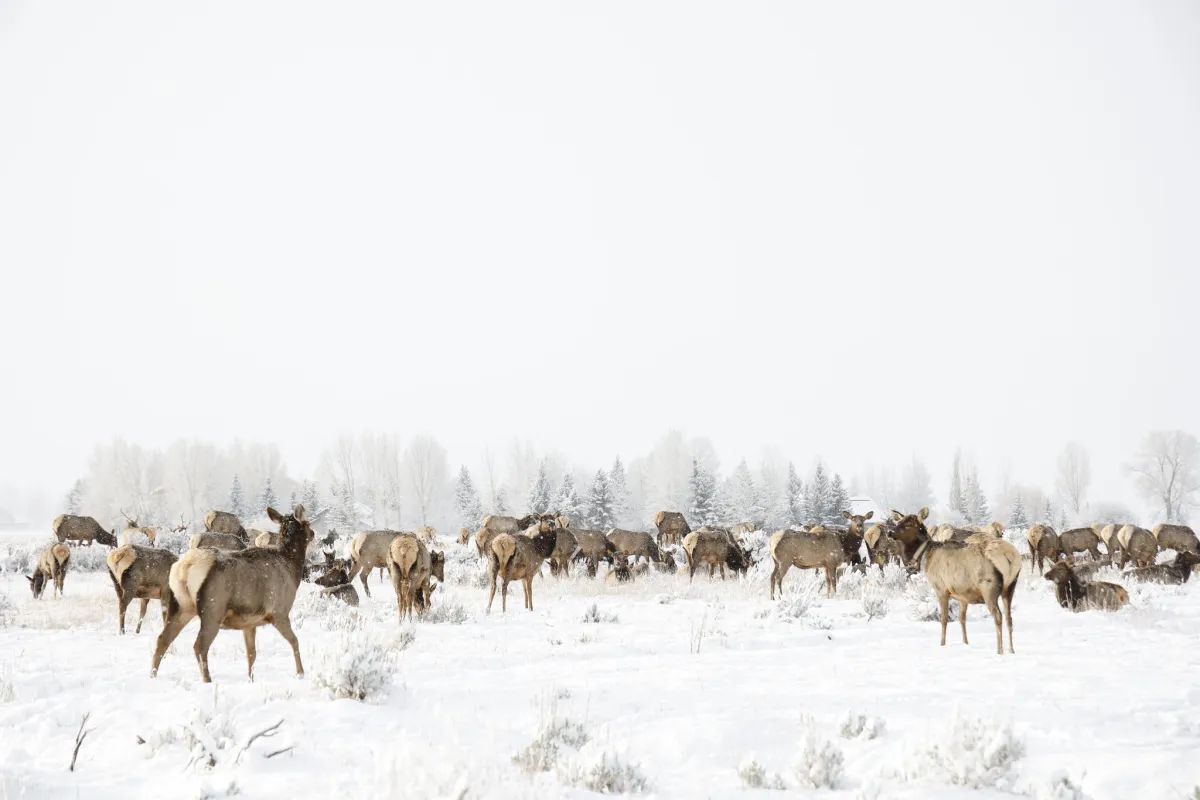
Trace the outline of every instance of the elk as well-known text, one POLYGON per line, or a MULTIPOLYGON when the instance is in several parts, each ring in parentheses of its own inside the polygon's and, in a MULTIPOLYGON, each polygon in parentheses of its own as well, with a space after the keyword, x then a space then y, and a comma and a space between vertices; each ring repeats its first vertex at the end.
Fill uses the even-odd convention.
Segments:
POLYGON ((1193 553, 1200 553, 1200 541, 1190 526, 1164 523, 1154 527, 1151 531, 1160 549, 1169 549, 1174 550, 1178 553, 1186 552, 1193 553))
POLYGON ((126 609, 135 598, 140 599, 140 609, 135 634, 140 632, 150 599, 159 599, 161 613, 165 625, 167 614, 170 569, 177 559, 176 555, 169 550, 127 543, 109 552, 106 560, 109 572, 118 600, 118 620, 119 634, 124 636, 126 609))
POLYGON ((655 542, 653 537, 647 533, 617 529, 613 529, 607 535, 608 540, 612 542, 618 552, 627 559, 632 558, 632 563, 636 564, 639 559, 645 559, 647 563, 661 563, 663 558, 662 552, 655 542))
POLYGON ((421 537, 415 534, 402 533, 392 540, 389 550, 390 569, 394 588, 396 592, 400 619, 403 620, 406 615, 411 619, 415 604, 418 614, 423 615, 428 607, 431 594, 430 581, 431 575, 444 581, 444 554, 439 552, 430 553, 421 537))
POLYGON ((292 647, 297 675, 304 675, 298 641, 292 629, 289 616, 304 569, 306 548, 313 535, 303 506, 298 504, 286 518, 273 508, 267 508, 267 515, 279 525, 282 541, 279 549, 249 548, 241 551, 225 552, 208 548, 190 549, 170 569, 167 621, 157 640, 150 676, 156 676, 160 662, 168 647, 192 618, 200 616, 200 628, 194 647, 203 683, 211 682, 208 664, 208 651, 220 628, 242 630, 246 649, 248 676, 253 679, 256 631, 259 626, 271 624, 292 647))
POLYGON ((862 562, 860 550, 864 539, 867 521, 873 517, 873 511, 869 511, 864 515, 856 515, 848 511, 843 511, 843 517, 850 523, 847 529, 834 531, 841 541, 846 558, 847 563, 856 565, 862 562))
POLYGON ((1126 571, 1124 575, 1137 582, 1148 582, 1177 585, 1185 583, 1189 580, 1194 567, 1200 564, 1200 555, 1189 551, 1177 552, 1175 559, 1169 564, 1159 564, 1136 568, 1126 571))
POLYGON ((326 572, 312 581, 322 587, 321 593, 323 596, 335 598, 351 606, 359 606, 359 597, 347 574, 345 562, 340 559, 335 559, 329 565, 326 572))
POLYGON ((1010 652, 1015 652, 1013 642, 1012 601, 1021 567, 1021 556, 1010 543, 982 534, 965 542, 935 542, 929 536, 923 521, 928 517, 928 508, 922 508, 917 514, 901 515, 893 510, 893 517, 901 516, 893 536, 901 546, 905 562, 922 570, 938 598, 941 612, 941 645, 945 646, 950 597, 957 599, 964 644, 968 644, 966 626, 967 609, 970 604, 985 604, 992 615, 995 623, 998 654, 1003 654, 1003 617, 1007 617, 1010 652), (1000 599, 1004 605, 1003 616, 1000 607, 1000 599))
POLYGON ((1056 597, 1061 607, 1077 612, 1093 609, 1116 611, 1126 604, 1129 599, 1127 591, 1119 585, 1111 583, 1087 581, 1078 576, 1071 568, 1072 559, 1068 556, 1056 562, 1046 574, 1044 578, 1056 584, 1056 597))
POLYGON ((502 580, 502 613, 506 611, 507 588, 511 581, 520 580, 524 583, 525 606, 528 610, 533 611, 532 579, 540 570, 542 563, 552 554, 557 542, 556 530, 539 528, 536 532, 522 536, 503 533, 498 535, 490 542, 488 551, 490 588, 487 610, 489 614, 495 596, 497 576, 502 580))
POLYGON ((122 536, 124 544, 132 543, 132 536, 135 534, 140 534, 146 537, 150 546, 154 546, 157 533, 157 528, 153 527, 143 527, 139 526, 136 518, 130 518, 123 509, 120 512, 126 521, 126 525, 122 536))
POLYGON ((1140 568, 1154 564, 1158 549, 1157 541, 1151 532, 1134 525, 1124 525, 1117 534, 1117 538, 1120 549, 1119 567, 1123 570, 1128 559, 1132 559, 1140 568))
POLYGON ((770 597, 775 600, 775 590, 777 586, 782 596, 782 581, 791 567, 824 569, 827 595, 832 597, 836 590, 838 568, 847 560, 843 544, 837 535, 821 529, 807 532, 777 531, 769 539, 769 549, 774 565, 770 581, 770 597))
POLYGON ((583 560, 586 564, 586 569, 588 577, 595 577, 597 573, 599 564, 602 560, 612 566, 619 557, 619 552, 615 544, 599 531, 575 529, 571 528, 570 532, 576 539, 577 548, 571 560, 583 560))
POLYGON ((234 513, 214 510, 207 513, 204 520, 206 531, 233 535, 239 537, 244 542, 248 541, 248 535, 239 518, 234 513))
POLYGON ((881 571, 890 560, 900 561, 898 544, 890 537, 895 524, 890 519, 870 527, 864 534, 864 542, 867 548, 869 562, 879 567, 881 571))
POLYGON ((417 529, 414 533, 417 536, 427 545, 435 543, 436 539, 436 527, 426 525, 417 529))
POLYGON ((458 541, 459 545, 467 545, 470 540, 470 532, 469 528, 461 527, 459 532, 458 541))
POLYGON ((751 521, 736 523, 731 529, 731 533, 738 538, 742 537, 746 534, 755 532, 757 529, 757 524, 751 521))
POLYGON ((32 576, 27 576, 34 599, 40 599, 47 584, 53 579, 55 588, 51 595, 56 593, 61 597, 64 591, 65 580, 70 558, 70 550, 65 544, 57 543, 45 548, 41 553, 32 576))
POLYGON ((184 533, 189 529, 190 525, 190 521, 185 522, 182 513, 180 516, 180 524, 172 528, 172 533, 184 533))
POLYGON ((562 525, 557 515, 549 514, 531 514, 519 519, 511 516, 491 515, 485 517, 480 528, 475 535, 477 549, 481 557, 487 558, 490 551, 490 543, 498 534, 505 533, 515 535, 527 530, 531 525, 538 524, 540 530, 544 531, 556 526, 567 527, 562 525))
POLYGON ((1060 552, 1071 555, 1085 551, 1089 552, 1094 560, 1100 560, 1099 543, 1101 538, 1090 528, 1078 528, 1065 531, 1058 535, 1060 552))
POLYGON ((1122 524, 1107 524, 1102 526, 1098 534, 1099 538, 1104 544, 1106 548, 1109 559, 1116 557, 1119 553, 1120 547, 1118 537, 1119 530, 1125 526, 1122 524))
POLYGON ((655 515, 654 520, 658 532, 657 543, 660 548, 681 544, 684 537, 692 532, 685 518, 680 512, 670 511, 660 511, 655 515))
MULTIPOLYGON (((551 574, 555 576, 569 576, 569 567, 580 547, 577 538, 574 533, 565 526, 561 526, 556 529, 556 546, 549 559, 551 574)), ((537 531, 536 527, 532 530, 537 531)))
POLYGON ((206 532, 194 534, 189 541, 189 550, 195 550, 201 548, 207 548, 228 551, 239 551, 246 548, 246 543, 238 536, 231 534, 206 532))
POLYGON ((253 546, 262 548, 271 547, 278 547, 280 542, 280 534, 276 533, 255 531, 253 529, 249 532, 254 535, 253 542, 253 546))
POLYGON ((94 542, 111 547, 117 546, 117 539, 114 531, 110 532, 105 530, 94 518, 74 515, 60 515, 52 521, 52 529, 59 542, 65 544, 72 542, 81 544, 86 542, 89 546, 94 542))
POLYGON ((725 570, 727 566, 736 573, 745 573, 749 566, 748 556, 736 542, 728 531, 703 530, 690 532, 684 537, 682 547, 688 562, 689 572, 689 582, 693 581, 695 572, 703 564, 708 565, 710 579, 714 578, 715 572, 719 567, 723 581, 726 576, 725 570))
POLYGON ((392 541, 402 532, 386 530, 360 532, 352 540, 350 550, 353 566, 349 574, 349 581, 361 573, 361 581, 367 596, 371 596, 367 579, 374 568, 390 569, 390 549, 392 541))
POLYGON ((1038 573, 1044 572, 1044 559, 1049 558, 1052 564, 1057 559, 1061 549, 1058 536, 1051 526, 1040 524, 1033 524, 1026 532, 1026 538, 1029 546, 1031 559, 1038 573))

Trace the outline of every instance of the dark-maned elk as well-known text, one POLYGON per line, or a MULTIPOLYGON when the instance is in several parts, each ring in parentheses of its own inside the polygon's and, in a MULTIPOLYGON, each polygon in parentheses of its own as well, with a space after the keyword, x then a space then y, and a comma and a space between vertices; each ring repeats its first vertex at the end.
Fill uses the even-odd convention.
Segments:
POLYGON ((1178 552, 1174 560, 1169 564, 1159 564, 1143 567, 1134 568, 1123 573, 1129 579, 1142 583, 1147 582, 1176 585, 1185 583, 1189 580, 1193 570, 1200 562, 1200 555, 1188 551, 1178 552))
POLYGON ((1051 526, 1040 524, 1034 524, 1027 529, 1026 537, 1030 552, 1031 561, 1039 574, 1044 573, 1044 562, 1048 557, 1052 565, 1057 559, 1061 550, 1058 535, 1051 526))
POLYGON ((247 543, 249 539, 246 531, 237 515, 229 512, 214 510, 205 515, 205 531, 228 534, 237 536, 247 543))
POLYGON ((1135 525, 1124 525, 1117 535, 1120 549, 1119 568, 1124 569, 1127 561, 1132 559, 1139 568, 1154 564, 1158 549, 1158 543, 1150 531, 1135 525))
POLYGON ((714 577, 716 571, 719 567, 722 580, 726 577, 726 566, 736 573, 745 573, 750 565, 747 555, 727 530, 691 531, 684 537, 682 547, 687 558, 689 569, 689 582, 694 578, 694 574, 701 565, 708 565, 710 580, 714 577))
POLYGON ((42 595, 46 586, 52 580, 55 586, 54 594, 62 595, 64 590, 65 582, 70 556, 70 548, 60 543, 47 546, 40 554, 39 559, 32 576, 26 576, 30 583, 30 587, 34 598, 39 599, 42 595))
POLYGON ((1154 527, 1151 531, 1160 549, 1170 549, 1180 553, 1184 552, 1195 553, 1200 553, 1200 541, 1190 526, 1164 523, 1154 527))
POLYGON ((1080 552, 1089 552, 1094 560, 1100 560, 1100 554, 1099 549, 1100 537, 1090 527, 1070 529, 1058 535, 1060 552, 1071 555, 1080 552))
POLYGON ((151 598, 159 600, 161 613, 165 625, 170 569, 178 558, 173 552, 164 549, 131 544, 127 543, 111 551, 106 559, 109 572, 118 600, 118 625, 121 636, 125 633, 125 619, 127 607, 135 598, 140 600, 140 609, 135 633, 139 633, 151 598))
POLYGON ((607 534, 607 538, 613 543, 619 553, 627 559, 627 563, 636 564, 639 559, 644 559, 648 563, 662 563, 662 552, 650 534, 643 532, 614 529, 607 534))
POLYGON ((660 511, 655 516, 654 521, 658 532, 657 543, 660 548, 681 544, 683 538, 692 531, 682 513, 673 511, 660 511))
POLYGON ((839 567, 848 560, 842 542, 836 534, 823 530, 806 532, 777 531, 769 538, 769 549, 774 565, 770 581, 770 597, 774 600, 776 587, 782 595, 782 580, 793 565, 803 569, 824 569, 827 595, 831 597, 835 594, 839 567))
POLYGON ((247 545, 243 539, 233 534, 204 532, 195 534, 189 539, 189 549, 208 548, 229 551, 237 551, 245 549, 247 545))
POLYGON ((938 598, 941 614, 941 645, 945 645, 950 598, 957 599, 964 644, 968 644, 966 628, 967 607, 971 604, 985 604, 992 615, 995 623, 998 654, 1003 654, 1003 621, 1006 616, 1009 635, 1009 652, 1015 652, 1013 641, 1012 603, 1021 567, 1021 555, 1008 541, 982 534, 965 542, 936 542, 930 539, 924 521, 928 515, 928 508, 923 508, 918 513, 904 516, 898 523, 893 536, 902 547, 905 563, 922 569, 938 598), (1003 615, 1000 606, 1000 599, 1004 605, 1003 615))
MULTIPOLYGON (((569 577, 569 567, 580 548, 575 534, 565 526, 556 527, 556 546, 549 559, 550 571, 552 576, 558 576, 569 577)), ((541 531, 538 526, 532 526, 524 535, 535 535, 541 531)))
POLYGON ((349 575, 350 581, 359 574, 366 596, 371 597, 368 582, 368 578, 372 570, 377 568, 390 570, 390 549, 392 541, 402 532, 388 530, 365 531, 356 534, 351 543, 350 552, 353 565, 349 575))
POLYGON ((612 566, 620 556, 619 552, 613 542, 608 539, 604 533, 598 531, 569 528, 570 533, 576 538, 577 548, 572 559, 585 562, 587 575, 592 578, 597 575, 599 563, 603 561, 612 566))
POLYGON ((860 550, 863 543, 866 529, 866 522, 873 517, 873 511, 869 511, 864 515, 856 515, 848 511, 843 511, 843 517, 849 521, 848 529, 838 529, 834 531, 842 543, 847 562, 854 565, 860 564, 862 560, 860 550))
POLYGON ((267 508, 268 517, 278 524, 283 540, 279 549, 249 548, 241 551, 227 552, 206 548, 188 550, 172 567, 169 580, 168 618, 156 643, 151 675, 155 676, 165 651, 193 617, 200 616, 200 629, 194 645, 202 681, 211 682, 208 664, 209 649, 220 628, 242 630, 246 647, 248 676, 253 679, 256 629, 270 623, 292 647, 297 674, 304 675, 298 641, 292 629, 289 616, 304 569, 306 548, 313 535, 302 505, 296 505, 292 514, 285 517, 273 508, 267 508))
POLYGON ((94 518, 65 514, 57 517, 52 521, 52 529, 59 542, 66 544, 73 543, 90 545, 95 542, 111 547, 117 546, 117 539, 114 531, 106 531, 94 518))
POLYGON ((520 580, 524 584, 525 608, 533 611, 532 579, 540 570, 542 563, 552 554, 557 542, 556 529, 540 530, 532 535, 514 535, 505 533, 497 536, 490 542, 488 551, 490 587, 487 609, 489 614, 494 599, 497 577, 502 581, 502 612, 506 612, 507 587, 511 581, 520 580))
POLYGON ((1129 599, 1127 591, 1118 584, 1088 581, 1081 578, 1072 570, 1070 557, 1065 557, 1055 563, 1044 577, 1056 585, 1056 598, 1061 606, 1074 612, 1080 612, 1092 609, 1115 611, 1127 604, 1129 599))

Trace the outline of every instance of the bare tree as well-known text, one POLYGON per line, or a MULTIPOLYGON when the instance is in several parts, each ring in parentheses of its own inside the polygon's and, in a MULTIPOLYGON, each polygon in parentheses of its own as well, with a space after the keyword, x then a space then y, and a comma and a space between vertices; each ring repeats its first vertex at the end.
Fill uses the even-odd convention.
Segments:
POLYGON ((397 527, 401 526, 402 488, 400 473, 400 440, 397 434, 364 432, 360 435, 357 450, 355 477, 362 498, 373 508, 375 524, 382 526, 393 525, 397 527))
POLYGON ((1197 506, 1197 494, 1200 490, 1200 443, 1190 434, 1177 430, 1152 432, 1147 435, 1129 468, 1139 491, 1157 512, 1162 514, 1167 522, 1185 522, 1191 510, 1197 506))
POLYGON ((420 435, 412 439, 405 451, 403 464, 406 480, 421 526, 428 525, 440 502, 446 493, 448 484, 448 463, 445 449, 432 436, 420 435))
POLYGON ((1090 460, 1087 450, 1078 442, 1069 442, 1058 459, 1056 487, 1070 510, 1077 517, 1081 512, 1091 479, 1090 460))
POLYGON ((212 481, 219 462, 216 448, 207 442, 180 440, 172 443, 167 449, 168 478, 175 502, 188 521, 193 522, 201 519, 211 501, 212 481))
POLYGON ((930 506, 933 502, 933 494, 931 486, 932 480, 930 473, 922 461, 914 455, 901 471, 900 481, 897 493, 899 507, 906 510, 917 509, 930 506))

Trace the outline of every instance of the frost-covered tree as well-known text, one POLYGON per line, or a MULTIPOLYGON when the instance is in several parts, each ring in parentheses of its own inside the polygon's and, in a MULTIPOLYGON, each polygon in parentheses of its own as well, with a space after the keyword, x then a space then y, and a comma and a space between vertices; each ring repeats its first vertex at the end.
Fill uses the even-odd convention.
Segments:
POLYGON ((720 524, 719 515, 720 511, 715 478, 699 458, 693 458, 692 472, 688 487, 690 500, 687 517, 696 528, 706 524, 720 524))
POLYGON ((1073 514, 1078 517, 1083 509, 1084 502, 1091 479, 1090 462, 1087 450, 1078 442, 1071 442, 1066 445, 1057 462, 1057 470, 1056 487, 1073 514))
POLYGON ((1042 524, 1054 527, 1054 515, 1050 499, 1046 497, 1040 518, 1041 525, 1042 524))
POLYGON ((901 479, 896 495, 897 506, 884 505, 884 508, 896 507, 902 509, 907 513, 912 513, 922 508, 931 506, 933 502, 932 479, 928 470, 920 459, 914 456, 908 464, 901 470, 901 479))
POLYGON ((304 506, 307 516, 313 519, 317 518, 321 513, 324 507, 320 500, 320 496, 316 484, 309 480, 305 480, 301 486, 299 502, 304 506))
POLYGON ((808 523, 823 523, 828 519, 832 519, 833 509, 832 485, 823 464, 818 460, 812 477, 804 487, 804 505, 808 523))
POLYGON ((1129 469, 1135 480, 1136 487, 1156 514, 1166 522, 1177 523, 1186 522, 1194 509, 1200 505, 1200 442, 1190 434, 1177 430, 1173 431, 1154 431, 1146 436, 1129 469))
POLYGON ((551 489, 545 458, 540 464, 536 478, 531 485, 527 501, 528 512, 532 514, 543 514, 550 511, 551 499, 551 489))
POLYGON ((964 484, 964 494, 965 516, 969 523, 975 525, 983 525, 989 522, 990 511, 987 500, 980 483, 977 468, 973 467, 967 474, 964 484))
POLYGON ((476 529, 481 525, 484 514, 477 490, 468 468, 464 464, 460 470, 455 486, 455 508, 457 512, 459 524, 472 530, 476 529))
POLYGON ((240 518, 246 518, 248 514, 248 510, 246 506, 244 492, 237 474, 234 474, 231 487, 229 498, 230 511, 240 518))
POLYGON ((952 475, 948 499, 948 504, 952 511, 956 512, 965 518, 969 518, 962 472, 961 450, 956 450, 953 461, 952 475))
POLYGON ((804 501, 804 485, 795 468, 793 463, 789 461, 787 479, 783 496, 788 517, 783 527, 803 524, 806 513, 804 501))
POLYGON ((1030 525, 1022 493, 1018 491, 1014 498, 1010 512, 1008 522, 1008 526, 1015 529, 1026 528, 1030 525))
POLYGON ((618 455, 609 471, 609 482, 613 497, 615 527, 634 528, 638 526, 638 522, 632 511, 632 500, 627 471, 620 457, 618 455))
POLYGON ((421 526, 430 525, 449 498, 449 467, 446 451, 433 436, 419 435, 412 438, 405 449, 402 460, 402 470, 406 478, 405 486, 409 500, 408 506, 415 515, 417 523, 421 526))
POLYGON ((851 510, 849 494, 839 473, 835 473, 830 489, 831 503, 826 518, 822 521, 826 524, 835 524, 844 518, 841 512, 851 510))
POLYGON ((257 496, 253 514, 265 514, 267 507, 276 508, 278 503, 278 498, 274 489, 270 475, 264 481, 257 496))
POLYGON ((77 515, 81 514, 82 510, 83 496, 84 492, 82 479, 77 479, 73 485, 65 500, 65 506, 68 514, 77 515))
MULTIPOLYGON (((560 515, 565 515, 572 525, 576 525, 585 518, 587 506, 578 493, 572 473, 568 471, 564 475, 555 500, 554 509, 560 515)), ((616 507, 615 494, 609 493, 613 494, 611 503, 614 516, 616 507)))
POLYGON ((735 469, 731 477, 729 490, 730 517, 738 522, 749 521, 763 522, 764 511, 761 505, 759 491, 747 462, 744 458, 735 469))
POLYGON ((499 515, 507 515, 510 509, 508 501, 507 492, 503 485, 498 485, 493 493, 492 502, 492 513, 499 515))
POLYGON ((613 498, 608 477, 603 469, 597 471, 588 495, 587 514, 588 525, 594 530, 601 531, 607 531, 614 527, 614 517, 613 498))

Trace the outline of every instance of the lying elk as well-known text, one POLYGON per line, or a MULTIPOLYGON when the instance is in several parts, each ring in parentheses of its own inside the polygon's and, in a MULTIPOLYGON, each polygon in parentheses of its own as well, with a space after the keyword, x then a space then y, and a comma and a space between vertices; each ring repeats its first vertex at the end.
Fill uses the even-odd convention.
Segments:
POLYGON ((351 541, 350 552, 353 565, 349 575, 350 581, 359 574, 366 596, 371 597, 368 582, 368 578, 372 570, 377 568, 390 570, 390 549, 392 542, 402 532, 386 530, 360 532, 351 541))
POLYGON ((177 559, 176 555, 169 550, 126 543, 110 552, 106 559, 109 573, 118 599, 118 618, 119 634, 124 635, 126 610, 135 597, 140 600, 140 609, 135 634, 140 632, 150 599, 159 599, 161 613, 165 625, 167 614, 170 569, 177 559))
POLYGON ((1178 552, 1174 560, 1169 564, 1159 564, 1135 568, 1127 571, 1123 574, 1130 579, 1140 583, 1147 582, 1176 585, 1185 583, 1189 580, 1194 567, 1200 564, 1200 555, 1192 552, 1184 551, 1178 552))
POLYGON ((1154 564, 1158 549, 1157 541, 1151 532, 1143 528, 1133 525, 1124 525, 1117 534, 1120 551, 1119 556, 1119 568, 1124 569, 1127 561, 1132 559, 1139 568, 1154 564))
POLYGON ((204 520, 205 530, 209 532, 233 535, 239 537, 244 543, 249 541, 249 536, 240 519, 237 515, 229 512, 213 510, 207 513, 204 520))
POLYGON ((57 543, 45 548, 40 554, 38 562, 32 576, 26 576, 30 583, 30 588, 35 599, 40 599, 47 584, 53 579, 55 588, 52 594, 63 595, 65 580, 70 558, 70 550, 65 544, 57 543))
POLYGON ((1003 654, 1003 616, 1007 617, 1010 652, 1015 652, 1013 641, 1012 603, 1021 567, 1021 558, 1016 548, 1006 541, 982 534, 965 542, 935 542, 929 536, 923 521, 928 517, 928 508, 923 508, 917 513, 901 517, 893 536, 901 545, 905 562, 922 570, 938 598, 941 614, 941 645, 945 646, 950 598, 957 599, 964 644, 968 644, 966 624, 967 609, 970 604, 985 604, 995 621, 998 654, 1003 654), (1002 598, 1005 607, 1002 615, 999 602, 1002 598))
POLYGON ((770 581, 770 596, 773 601, 777 586, 782 596, 782 581, 792 566, 804 569, 824 569, 827 595, 831 597, 835 594, 839 567, 848 560, 842 542, 838 536, 822 529, 808 532, 777 531, 769 538, 769 549, 774 565, 770 581))
POLYGON ((1093 609, 1116 611, 1126 604, 1129 599, 1127 591, 1119 585, 1113 583, 1088 581, 1081 578, 1071 568, 1072 560, 1067 556, 1055 563, 1044 577, 1056 585, 1056 597, 1061 607, 1077 612, 1093 609))
POLYGON ((692 532, 685 518, 680 512, 670 511, 660 511, 655 515, 654 520, 658 532, 657 543, 660 548, 681 544, 683 538, 692 532))
POLYGON ((66 544, 70 542, 91 544, 95 542, 111 547, 117 546, 117 539, 114 531, 106 531, 94 518, 67 514, 56 517, 52 522, 52 529, 59 542, 66 544))
POLYGON ((749 557, 726 530, 691 531, 684 537, 682 547, 688 562, 689 574, 689 582, 694 579, 694 574, 701 565, 708 565, 710 579, 714 577, 716 571, 719 567, 722 580, 726 578, 726 566, 736 573, 745 573, 750 565, 749 557))
POLYGON ((1195 553, 1200 553, 1200 542, 1195 533, 1189 526, 1163 523, 1154 527, 1151 531, 1160 549, 1170 549, 1180 553, 1184 552, 1195 553))
POLYGON ((345 563, 342 559, 334 559, 329 562, 324 574, 314 579, 314 583, 322 587, 321 594, 326 597, 330 597, 340 600, 348 605, 357 607, 360 601, 356 590, 350 582, 345 563))
POLYGON ((1044 573, 1044 560, 1048 557, 1052 564, 1056 561, 1061 551, 1058 535, 1051 526, 1040 524, 1034 524, 1026 531, 1026 539, 1029 546, 1031 559, 1038 573, 1044 573))
POLYGON ((430 552, 420 534, 403 533, 392 540, 389 551, 390 569, 394 588, 396 592, 400 619, 403 620, 406 615, 411 619, 415 605, 418 614, 423 615, 428 608, 432 590, 430 583, 431 577, 437 577, 440 582, 444 580, 444 553, 430 552))
POLYGON ((304 569, 306 548, 313 535, 302 505, 296 505, 292 514, 285 517, 273 508, 267 508, 268 517, 279 525, 283 541, 279 549, 250 548, 242 551, 226 552, 205 548, 189 550, 172 566, 169 579, 170 594, 167 620, 156 644, 151 673, 155 677, 162 658, 169 646, 193 617, 200 616, 200 629, 194 645, 202 681, 211 682, 208 664, 209 649, 220 628, 242 630, 246 649, 248 676, 253 679, 256 629, 260 626, 271 623, 292 647, 297 674, 304 675, 298 641, 292 629, 289 616, 304 569))
POLYGON ((550 557, 557 543, 556 530, 539 529, 531 535, 515 535, 504 533, 498 535, 490 543, 488 552, 490 587, 487 609, 489 614, 496 591, 497 576, 502 581, 502 612, 506 612, 507 587, 511 581, 520 580, 524 583, 525 608, 533 611, 532 579, 539 572, 543 562, 550 557))

